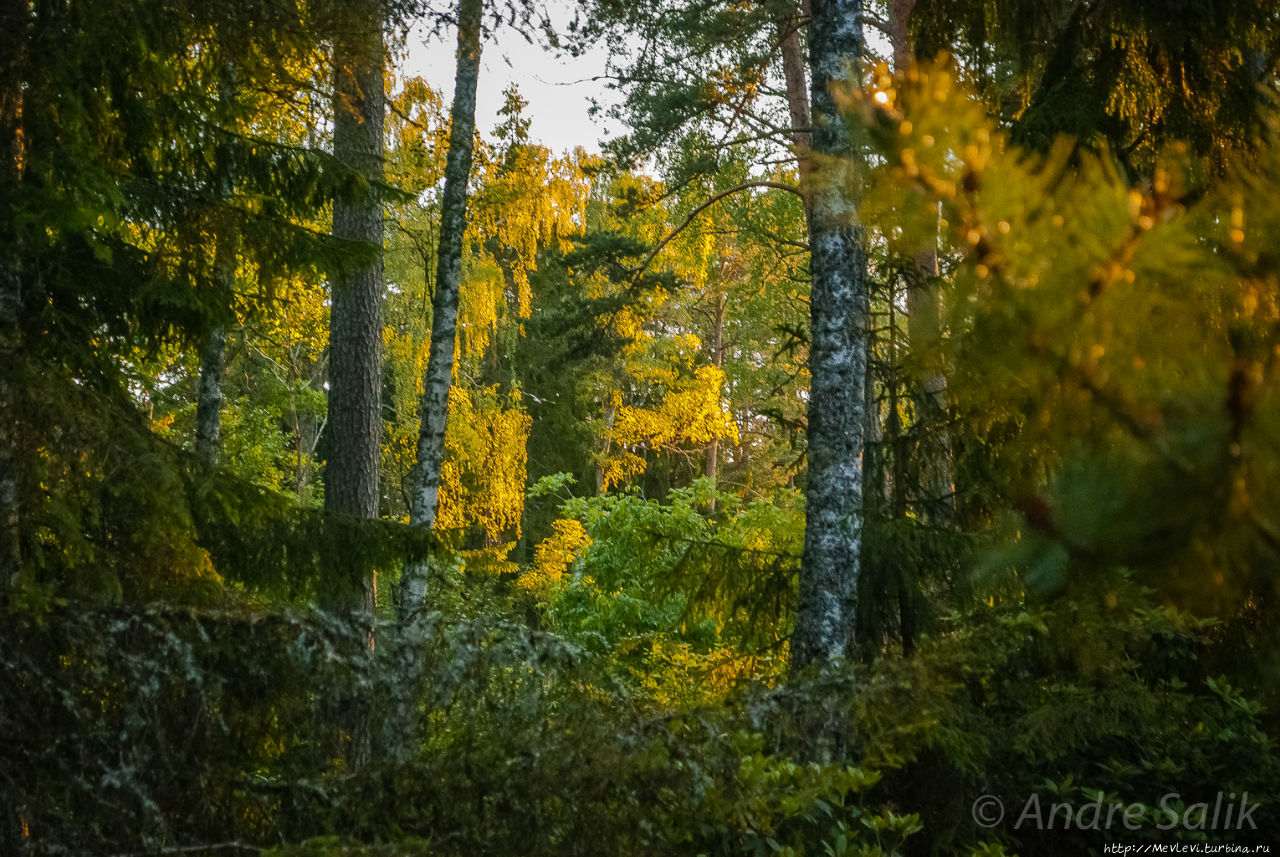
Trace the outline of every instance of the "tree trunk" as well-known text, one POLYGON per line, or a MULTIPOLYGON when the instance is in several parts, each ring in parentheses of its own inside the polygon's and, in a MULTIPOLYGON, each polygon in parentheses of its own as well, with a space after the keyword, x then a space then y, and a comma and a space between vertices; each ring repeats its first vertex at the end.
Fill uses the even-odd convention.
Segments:
MULTIPOLYGON (((723 292, 716 292, 714 296, 715 304, 713 308, 711 362, 718 369, 723 369, 724 351, 724 323, 727 306, 727 295, 723 292)), ((715 484, 718 476, 719 442, 718 436, 713 436, 708 445, 705 456, 705 476, 715 484)), ((708 514, 714 514, 716 507, 716 501, 713 495, 707 506, 708 514)))
POLYGON ((811 191, 810 187, 812 132, 812 118, 807 88, 803 53, 799 36, 800 26, 799 17, 793 15, 779 22, 778 26, 779 40, 789 113, 792 129, 792 137, 802 195, 805 201, 806 213, 811 215, 811 191))
MULTIPOLYGON (((898 368, 901 364, 896 314, 897 298, 896 290, 891 286, 889 298, 889 346, 891 371, 887 380, 889 395, 889 416, 887 430, 889 436, 893 462, 888 490, 889 509, 892 520, 901 521, 907 517, 907 489, 906 468, 907 439, 903 431, 899 398, 898 368)), ((915 603, 914 580, 908 563, 899 563, 893 571, 897 593, 900 637, 904 656, 909 656, 914 652, 915 634, 915 603)))
MULTIPOLYGON (((954 499, 950 436, 947 426, 946 377, 940 369, 930 369, 921 377, 913 394, 917 424, 925 430, 920 435, 920 468, 923 497, 923 516, 927 522, 940 526, 948 526, 953 519, 954 499)), ((940 334, 940 309, 937 283, 938 263, 935 246, 918 254, 912 270, 908 272, 908 336, 913 350, 922 351, 937 347, 940 334)))
MULTIPOLYGON (((927 430, 921 434, 921 482, 924 518, 931 523, 944 526, 951 522, 954 492, 950 456, 950 438, 946 426, 946 377, 940 370, 925 373, 913 395, 918 424, 927 430)), ((940 334, 940 310, 937 284, 938 270, 937 238, 935 233, 922 243, 907 274, 908 334, 912 348, 925 349, 936 347, 940 334)), ((916 59, 909 32, 909 22, 916 0, 893 0, 890 12, 890 36, 895 72, 902 73, 912 67, 916 59)))
POLYGON ((20 451, 18 418, 20 410, 15 399, 19 383, 18 366, 23 352, 20 319, 21 287, 21 269, 17 235, 12 231, 17 218, 11 207, 17 199, 23 158, 21 118, 23 105, 22 86, 28 4, 25 0, 4 0, 0 6, 0 590, 16 585, 22 562, 20 532, 20 451))
MULTIPOLYGON (((454 98, 452 107, 450 137, 442 199, 430 349, 420 405, 420 430, 417 448, 417 461, 410 490, 411 524, 431 530, 438 508, 440 480, 445 448, 445 434, 456 344, 456 329, 467 207, 467 187, 472 165, 475 128, 475 106, 481 50, 483 0, 460 0, 458 19, 458 42, 454 98)), ((401 599, 401 620, 411 624, 425 608, 427 581, 426 560, 410 564, 405 570, 401 599)))
MULTIPOLYGON (((364 243, 373 251, 373 260, 361 269, 346 269, 331 280, 329 353, 330 382, 326 421, 328 454, 325 469, 325 509, 328 514, 367 519, 377 518, 379 507, 379 471, 382 411, 383 212, 380 187, 384 179, 383 126, 385 106, 381 4, 374 0, 363 0, 340 29, 334 42, 333 143, 335 159, 366 179, 358 193, 334 199, 333 236, 344 241, 364 243)), ((365 700, 357 700, 355 705, 338 715, 351 735, 350 766, 354 771, 366 767, 372 757, 371 712, 365 700)), ((373 647, 377 589, 376 572, 371 571, 362 582, 362 592, 354 601, 332 605, 349 612, 369 647, 373 647)))
POLYGON ((858 221, 856 148, 837 112, 831 87, 847 80, 851 63, 856 76, 863 49, 861 0, 813 0, 809 40, 815 166, 812 211, 809 220, 811 292, 810 396, 808 410, 808 468, 806 524, 796 628, 790 645, 793 671, 814 663, 844 656, 852 643, 854 607, 861 538, 862 458, 866 419, 864 392, 867 357, 868 282, 864 230, 858 221))
MULTIPOLYGON (((209 330, 203 350, 200 371, 196 418, 196 457, 201 466, 211 469, 218 464, 221 448, 221 414, 223 402, 223 375, 225 367, 226 329, 221 323, 209 330)), ((212 286, 218 299, 225 299, 230 310, 233 297, 238 242, 230 228, 215 231, 215 254, 212 286)), ((220 140, 215 149, 215 174, 213 191, 218 204, 228 205, 234 191, 234 182, 226 145, 220 140)), ((219 105, 222 122, 229 121, 228 109, 234 102, 236 94, 235 68, 229 63, 224 66, 219 82, 219 105)))
MULTIPOLYGON (((347 270, 333 278, 329 343, 330 365, 325 482, 325 504, 327 512, 362 518, 377 518, 379 503, 379 468, 382 421, 381 392, 382 385, 383 213, 379 187, 383 180, 384 51, 378 2, 366 2, 364 12, 351 14, 355 25, 341 33, 334 46, 334 158, 367 178, 367 185, 358 195, 339 198, 334 201, 333 235, 340 239, 372 245, 376 252, 373 262, 358 270, 347 270)), ((371 575, 365 582, 361 608, 372 618, 376 597, 376 578, 371 575)))
MULTIPOLYGON (((291 399, 291 408, 296 438, 296 453, 294 463, 294 489, 300 506, 307 506, 309 500, 314 459, 319 440, 325 429, 325 423, 309 410, 299 410, 297 402, 297 394, 292 394, 291 399)), ((327 368, 328 356, 325 352, 311 367, 306 364, 306 358, 300 347, 294 345, 290 350, 290 370, 296 379, 306 378, 308 386, 312 391, 321 392, 327 382, 327 368), (304 373, 307 368, 311 370, 309 376, 304 373)))
POLYGON ((199 464, 208 469, 214 468, 218 463, 221 445, 221 413, 223 398, 223 377, 226 333, 224 328, 220 325, 209 331, 203 352, 200 370, 196 417, 196 456, 199 464))

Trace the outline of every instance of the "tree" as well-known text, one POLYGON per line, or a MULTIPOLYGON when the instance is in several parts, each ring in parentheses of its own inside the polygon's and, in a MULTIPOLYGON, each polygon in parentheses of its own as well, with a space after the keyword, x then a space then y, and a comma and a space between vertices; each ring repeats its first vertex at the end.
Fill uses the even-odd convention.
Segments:
MULTIPOLYGON (((333 149, 335 158, 360 178, 353 192, 336 197, 333 208, 333 236, 357 245, 359 265, 353 265, 332 278, 325 499, 328 512, 360 518, 377 518, 379 511, 379 469, 382 429, 382 393, 383 211, 382 206, 384 105, 382 15, 378 0, 370 0, 348 10, 335 41, 333 59, 333 149)), ((365 582, 363 609, 371 615, 376 602, 376 577, 365 582)))
POLYGON ((1016 2, 962 3, 919 0, 915 14, 917 39, 924 57, 948 48, 979 78, 996 115, 1012 127, 1015 142, 1043 151, 1065 134, 1086 150, 1105 147, 1134 180, 1150 171, 1166 145, 1176 140, 1188 146, 1198 159, 1197 170, 1219 175, 1227 164, 1257 147, 1264 129, 1268 98, 1259 85, 1280 57, 1280 22, 1275 4, 1264 0, 1212 0, 1208 2, 1165 4, 1075 2, 1063 5, 1059 14, 1034 4, 1016 2))
MULTIPOLYGON (((481 52, 483 0, 458 0, 458 42, 454 97, 450 119, 450 134, 441 207, 435 290, 432 301, 432 324, 431 341, 420 406, 420 428, 415 469, 411 479, 410 496, 411 525, 429 530, 433 528, 438 507, 449 399, 457 340, 456 328, 462 270, 463 245, 467 219, 467 188, 471 172, 475 131, 475 104, 481 52)), ((424 561, 415 561, 406 567, 402 585, 401 616, 412 624, 425 608, 428 569, 424 561)))
POLYGON ((857 154, 846 124, 838 114, 835 89, 857 72, 863 49, 862 4, 848 0, 814 0, 809 35, 814 171, 814 186, 809 228, 811 289, 810 376, 805 546, 799 581, 799 603, 791 646, 794 669, 845 655, 851 643, 861 535, 862 461, 866 415, 863 389, 866 382, 868 290, 864 227, 858 222, 857 154))
MULTIPOLYGON (((216 323, 207 333, 201 360, 196 419, 195 448, 197 458, 205 468, 216 465, 220 454, 221 440, 221 414, 223 402, 222 380, 225 369, 226 323, 216 323)), ((214 290, 229 297, 234 290, 236 252, 232 230, 228 229, 216 238, 215 258, 213 268, 214 290)), ((232 169, 224 138, 214 151, 214 185, 211 191, 214 198, 225 199, 233 194, 232 169)), ((234 68, 228 65, 219 82, 219 105, 225 105, 235 100, 234 68)))

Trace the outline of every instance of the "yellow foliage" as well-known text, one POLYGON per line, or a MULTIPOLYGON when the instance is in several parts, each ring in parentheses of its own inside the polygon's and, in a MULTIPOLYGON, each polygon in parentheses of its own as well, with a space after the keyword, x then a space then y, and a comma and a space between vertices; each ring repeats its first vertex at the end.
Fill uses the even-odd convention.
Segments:
POLYGON ((559 519, 553 522, 553 534, 542 541, 536 546, 533 566, 519 578, 518 583, 524 589, 537 592, 561 580, 570 566, 592 542, 581 522, 576 519, 559 519))
POLYGON ((713 364, 697 368, 692 377, 678 378, 675 372, 661 379, 669 384, 660 403, 655 407, 618 405, 609 441, 615 449, 608 455, 602 466, 603 483, 606 489, 644 471, 646 462, 635 449, 674 449, 686 446, 701 446, 716 440, 738 443, 737 426, 725 409, 721 393, 725 379, 724 372, 713 364))
POLYGON ((466 389, 455 386, 450 391, 445 460, 442 467, 440 502, 436 525, 441 530, 460 530, 477 525, 483 529, 488 543, 497 544, 505 533, 512 532, 518 537, 524 500, 527 465, 527 439, 532 419, 522 411, 502 408, 496 398, 496 387, 478 391, 475 402, 466 389))
POLYGON ((472 205, 472 221, 467 229, 473 252, 468 256, 459 308, 460 355, 476 355, 487 349, 492 331, 502 317, 528 318, 532 308, 532 294, 528 276, 537 266, 537 253, 544 248, 559 248, 565 236, 581 231, 592 182, 583 168, 585 156, 580 153, 570 158, 553 158, 548 148, 537 146, 521 146, 513 163, 489 166, 493 173, 483 178, 482 187, 472 205))
POLYGON ((724 700, 738 683, 777 677, 786 658, 775 656, 744 656, 728 647, 718 646, 706 652, 698 651, 688 643, 665 638, 656 638, 651 641, 645 669, 641 677, 646 697, 661 707, 670 708, 686 706, 713 705, 724 700))

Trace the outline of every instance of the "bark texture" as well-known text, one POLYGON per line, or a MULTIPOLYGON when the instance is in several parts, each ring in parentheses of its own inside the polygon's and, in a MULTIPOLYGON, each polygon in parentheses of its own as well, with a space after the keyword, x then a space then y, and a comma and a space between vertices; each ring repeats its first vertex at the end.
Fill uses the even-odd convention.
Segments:
MULTIPOLYGON (((384 178, 383 125, 385 106, 381 4, 376 0, 363 0, 349 11, 352 24, 342 28, 334 41, 333 144, 334 158, 363 177, 361 192, 335 199, 332 232, 337 239, 369 245, 374 251, 371 263, 357 270, 348 269, 331 280, 329 355, 330 381, 326 418, 328 454, 325 469, 325 509, 330 514, 370 519, 378 516, 380 447, 382 423, 383 211, 380 189, 384 178)), ((359 700, 345 713, 351 734, 350 767, 359 771, 368 765, 374 750, 368 702, 359 700)), ((363 626, 367 645, 373 647, 377 590, 376 572, 370 572, 363 581, 361 596, 355 602, 333 605, 350 613, 357 626, 363 626)))
POLYGON ((806 78, 804 56, 799 34, 801 25, 799 16, 794 15, 778 22, 779 41, 794 150, 802 194, 805 201, 806 213, 811 215, 811 194, 810 189, 812 134, 812 118, 806 78))
MULTIPOLYGON (((379 505, 379 469, 381 429, 383 264, 383 210, 379 190, 383 177, 383 45, 378 2, 365 2, 364 14, 351 16, 361 24, 340 34, 334 48, 334 155, 341 163, 363 175, 367 183, 360 194, 334 200, 333 235, 339 239, 371 245, 377 250, 374 260, 362 269, 346 271, 332 279, 329 355, 329 381, 325 502, 327 512, 363 518, 376 518, 379 505)), ((365 608, 372 611, 377 585, 372 578, 365 583, 365 608)))
MULTIPOLYGON (((411 524, 428 529, 434 527, 445 447, 445 434, 456 344, 456 330, 467 207, 467 187, 472 166, 475 129, 475 107, 481 51, 483 0, 460 0, 455 87, 442 202, 430 348, 420 404, 420 429, 417 447, 417 461, 410 490, 411 524)), ((425 607, 428 577, 426 563, 413 563, 405 570, 401 601, 401 620, 413 622, 425 607)))
POLYGON ((805 543, 801 567, 799 604, 791 646, 792 670, 845 655, 851 646, 861 537, 862 460, 865 427, 868 291, 864 232, 857 219, 856 150, 837 112, 831 86, 847 80, 862 58, 863 26, 860 0, 813 0, 809 38, 815 172, 809 225, 811 290, 810 400, 808 410, 808 471, 805 543))
MULTIPOLYGON (((333 148, 336 159, 365 178, 360 194, 335 198, 332 233, 337 239, 373 245, 374 259, 362 269, 344 271, 331 280, 329 357, 330 379, 326 421, 328 454, 325 466, 325 508, 328 513, 369 519, 377 517, 379 505, 379 469, 382 420, 383 211, 379 188, 384 179, 383 126, 385 99, 383 76, 384 49, 380 7, 376 0, 365 0, 352 16, 357 25, 343 30, 335 40, 333 101, 334 115, 333 148)), ((377 593, 376 573, 371 573, 363 580, 362 597, 352 607, 369 629, 370 646, 377 593)), ((364 715, 356 715, 352 730, 354 738, 353 763, 358 769, 370 754, 364 715)))
POLYGON ((196 418, 196 456, 200 465, 209 468, 215 467, 219 460, 221 445, 221 414, 223 399, 223 374, 225 366, 225 347, 226 335, 224 327, 218 326, 209 332, 203 351, 200 371, 196 418))

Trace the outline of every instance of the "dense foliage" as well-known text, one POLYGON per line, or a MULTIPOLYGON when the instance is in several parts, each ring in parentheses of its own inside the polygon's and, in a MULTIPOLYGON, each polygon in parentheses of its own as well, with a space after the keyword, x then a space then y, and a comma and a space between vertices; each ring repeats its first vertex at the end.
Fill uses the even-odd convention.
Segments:
MULTIPOLYGON (((588 4, 573 36, 610 41, 630 134, 601 153, 554 153, 529 138, 528 104, 513 86, 497 117, 481 117, 468 184, 456 339, 435 528, 409 526, 439 248, 450 115, 426 81, 386 74, 385 187, 331 157, 331 45, 352 12, 342 3, 135 3, 66 1, 0 6, 0 637, 0 849, 5 854, 517 855, 1079 855, 1113 844, 1268 844, 1280 829, 1280 230, 1277 14, 1264 3, 1201 4, 1177 27, 1142 3, 870 3, 869 21, 908 15, 916 47, 954 52, 909 68, 870 64, 835 93, 856 154, 810 166, 778 51, 805 38, 802 9, 785 3, 588 4), (810 367, 807 206, 834 181, 861 203, 870 287, 856 625, 849 657, 795 670, 791 657, 805 544, 810 367), (326 463, 343 454, 326 427, 330 283, 384 258, 379 516, 371 521, 324 511, 326 463), (386 203, 383 248, 328 235, 333 202, 374 196, 386 203), (199 413, 212 332, 224 337, 217 459, 198 454, 199 413), (425 616, 397 617, 402 572, 427 568, 425 616), (374 621, 349 609, 371 580, 380 581, 374 621), (1222 800, 1237 808, 1234 825, 1217 823, 1222 800)), ((452 12, 385 6, 392 46, 412 10, 446 22, 452 12)), ((531 5, 489 6, 486 21, 532 21, 531 5)))

